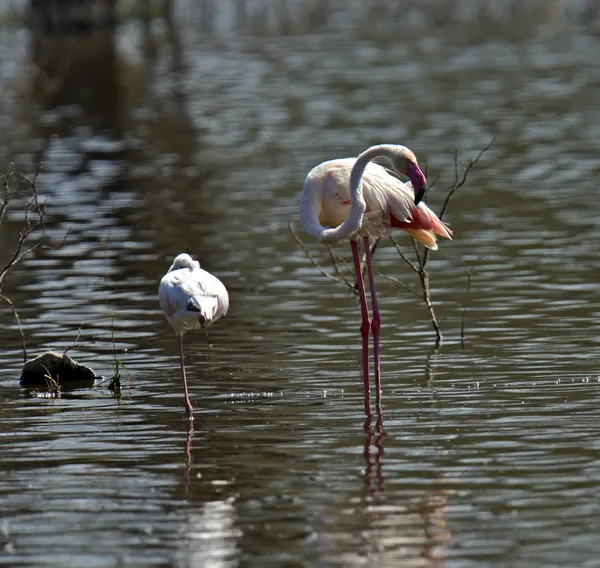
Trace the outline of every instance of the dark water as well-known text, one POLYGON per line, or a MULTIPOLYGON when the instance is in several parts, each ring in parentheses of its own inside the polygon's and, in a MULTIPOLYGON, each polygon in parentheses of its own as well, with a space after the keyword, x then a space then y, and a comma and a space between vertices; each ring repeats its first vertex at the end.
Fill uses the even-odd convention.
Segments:
MULTIPOLYGON (((2 287, 19 309, 29 355, 71 347, 69 354, 109 377, 116 356, 125 366, 120 399, 105 387, 63 393, 59 399, 28 396, 17 386, 23 351, 10 309, 0 309, 0 564, 8 566, 474 566, 597 566, 600 555, 600 452, 599 277, 600 72, 598 27, 570 20, 418 22, 411 28, 383 13, 356 18, 320 14, 330 23, 303 21, 291 30, 223 26, 204 32, 192 13, 182 26, 123 24, 115 35, 35 41, 19 28, 0 32, 2 78, 0 157, 31 174, 43 159, 38 188, 48 201, 46 236, 61 247, 40 251, 23 261, 2 287), (383 423, 366 424, 362 406, 358 305, 344 286, 324 278, 290 236, 287 222, 296 220, 298 197, 306 171, 324 159, 353 155, 377 142, 406 143, 437 181, 428 198, 437 211, 454 177, 454 148, 464 160, 476 155, 496 134, 500 136, 453 199, 446 218, 457 235, 431 256, 432 292, 446 341, 438 351, 421 301, 380 275, 378 284, 383 323, 383 423), (195 432, 187 433, 175 337, 158 308, 157 287, 174 254, 190 251, 228 286, 231 311, 209 331, 185 336, 191 396, 196 410, 195 432), (465 345, 461 348, 460 329, 465 304, 465 345), (467 271, 473 267, 471 289, 467 296, 467 271)), ((377 269, 419 290, 416 280, 388 242, 376 254, 377 269)), ((0 230, 2 263, 22 224, 22 194, 0 230)), ((329 267, 327 250, 305 239, 316 259, 329 267)), ((396 237, 409 254, 408 236, 396 237)), ((347 245, 337 250, 349 261, 347 245)))

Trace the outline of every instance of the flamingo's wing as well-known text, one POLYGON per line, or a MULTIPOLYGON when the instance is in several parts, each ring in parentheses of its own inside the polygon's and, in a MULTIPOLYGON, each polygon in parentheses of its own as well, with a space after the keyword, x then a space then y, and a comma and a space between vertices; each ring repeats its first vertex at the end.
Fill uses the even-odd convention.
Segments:
POLYGON ((405 183, 390 174, 385 168, 375 165, 376 167, 365 170, 367 175, 363 176, 363 193, 369 213, 365 214, 365 220, 369 214, 376 218, 377 211, 381 212, 382 223, 389 223, 390 227, 403 229, 422 244, 433 250, 437 249, 436 234, 451 239, 452 232, 449 227, 442 223, 431 209, 424 202, 414 205, 414 192, 410 183, 405 183))
POLYGON ((208 272, 202 269, 197 269, 193 271, 195 290, 195 296, 200 301, 203 308, 211 321, 215 321, 223 316, 227 313, 229 305, 229 297, 226 289, 220 280, 208 272))
POLYGON ((388 175, 392 176, 393 177, 401 182, 409 188, 413 193, 414 195, 414 189, 410 180, 406 181, 402 179, 398 173, 394 170, 388 168, 384 166, 382 166, 388 175))
POLYGON ((411 222, 414 205, 414 193, 411 186, 392 175, 383 167, 377 164, 370 163, 367 167, 363 176, 363 195, 366 202, 368 211, 380 211, 386 217, 390 214, 400 221, 411 222))

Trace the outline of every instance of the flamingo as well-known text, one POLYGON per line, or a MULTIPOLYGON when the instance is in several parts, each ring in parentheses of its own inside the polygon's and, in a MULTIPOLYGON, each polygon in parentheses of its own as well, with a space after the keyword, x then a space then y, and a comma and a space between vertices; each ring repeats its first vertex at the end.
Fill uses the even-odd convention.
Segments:
POLYGON ((422 200, 427 186, 427 180, 419 167, 414 153, 403 145, 382 144, 370 147, 356 158, 335 159, 321 163, 312 169, 306 177, 300 199, 300 222, 304 231, 323 243, 333 243, 349 239, 352 252, 361 311, 362 356, 365 397, 365 407, 367 411, 370 388, 369 379, 369 332, 373 334, 374 369, 377 401, 381 395, 380 376, 380 351, 379 347, 381 323, 376 293, 369 237, 379 237, 387 235, 396 229, 402 229, 423 245, 433 250, 437 249, 436 235, 451 239, 452 232, 422 200), (370 320, 360 262, 357 239, 362 236, 367 266, 373 316, 370 320), (371 162, 378 157, 387 159, 396 173, 408 176, 411 182, 405 184, 380 165, 371 162))
POLYGON ((229 298, 227 290, 221 281, 208 272, 200 268, 200 263, 196 261, 188 254, 183 253, 176 256, 170 268, 160 281, 159 290, 159 297, 160 305, 168 321, 178 337, 179 351, 186 403, 186 414, 189 421, 193 421, 193 408, 189 398, 184 361, 183 344, 183 333, 188 330, 205 329, 226 314, 229 306, 229 298))

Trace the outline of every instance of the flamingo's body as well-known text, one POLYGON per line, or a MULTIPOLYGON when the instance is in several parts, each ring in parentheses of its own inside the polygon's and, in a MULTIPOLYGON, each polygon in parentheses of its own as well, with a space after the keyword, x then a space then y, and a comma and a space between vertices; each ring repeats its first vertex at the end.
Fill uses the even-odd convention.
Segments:
POLYGON ((178 337, 179 343, 179 350, 186 402, 186 413, 189 420, 193 420, 193 410, 188 393, 183 351, 183 333, 186 331, 206 328, 226 314, 229 306, 229 299, 227 290, 220 280, 208 272, 200 268, 199 262, 193 260, 188 254, 182 253, 175 258, 169 270, 161 280, 159 287, 159 297, 160 305, 168 320, 178 337))
POLYGON ((356 158, 337 159, 320 163, 308 173, 303 186, 300 202, 300 221, 303 229, 321 242, 330 243, 350 239, 356 273, 362 317, 361 331, 363 338, 363 369, 365 393, 365 404, 368 404, 369 383, 368 370, 368 335, 372 329, 374 340, 375 376, 378 398, 380 393, 379 338, 380 323, 368 237, 384 236, 397 229, 402 229, 428 248, 437 249, 436 235, 451 239, 451 231, 422 200, 428 182, 418 166, 415 155, 406 147, 398 145, 378 145, 368 149, 356 158), (363 239, 368 271, 373 311, 373 322, 369 318, 358 250, 357 239, 360 235, 363 239), (407 175, 411 181, 405 184, 383 167, 370 161, 383 156, 390 161, 396 173, 407 175))
MULTIPOLYGON (((451 238, 451 233, 446 225, 440 221, 432 210, 422 201, 415 205, 415 196, 411 182, 405 183, 392 175, 381 165, 368 162, 362 176, 362 195, 366 206, 364 214, 355 234, 362 237, 376 237, 385 236, 397 229, 405 230, 420 243, 433 250, 437 250, 436 235, 451 238)), ((356 158, 344 158, 323 162, 311 170, 306 177, 301 198, 301 222, 307 232, 312 233, 309 223, 305 223, 309 217, 307 202, 317 196, 312 219, 317 218, 320 225, 324 227, 337 227, 349 218, 352 202, 350 186, 351 171, 356 162, 356 158), (303 216, 303 202, 306 206, 303 216)))

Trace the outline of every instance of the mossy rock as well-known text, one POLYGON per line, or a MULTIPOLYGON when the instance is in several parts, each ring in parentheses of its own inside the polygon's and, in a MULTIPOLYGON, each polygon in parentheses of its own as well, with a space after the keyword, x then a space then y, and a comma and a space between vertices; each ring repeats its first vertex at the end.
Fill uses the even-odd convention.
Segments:
POLYGON ((48 351, 26 362, 22 371, 20 379, 20 385, 26 387, 52 386, 52 382, 61 387, 89 387, 93 386, 97 377, 92 369, 78 363, 65 354, 58 354, 54 352, 48 351))

